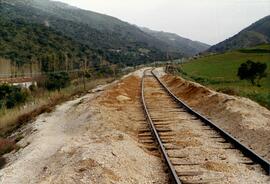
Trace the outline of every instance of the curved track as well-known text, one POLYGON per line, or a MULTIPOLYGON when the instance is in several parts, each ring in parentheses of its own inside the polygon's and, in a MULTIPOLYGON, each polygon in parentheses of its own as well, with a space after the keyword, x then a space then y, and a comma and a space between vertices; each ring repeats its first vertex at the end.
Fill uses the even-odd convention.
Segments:
POLYGON ((194 111, 170 92, 170 91, 154 73, 150 70, 146 70, 142 82, 142 102, 151 133, 160 151, 166 165, 170 178, 170 183, 184 183, 188 184, 211 183, 267 183, 270 181, 268 177, 262 169, 263 168, 269 175, 269 163, 258 156, 254 152, 247 148, 227 133, 210 121, 194 111))

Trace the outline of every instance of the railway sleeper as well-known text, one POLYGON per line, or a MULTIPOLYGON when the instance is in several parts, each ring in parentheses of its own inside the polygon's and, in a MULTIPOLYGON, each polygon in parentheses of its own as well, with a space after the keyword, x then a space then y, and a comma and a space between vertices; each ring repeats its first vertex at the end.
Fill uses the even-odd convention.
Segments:
POLYGON ((164 141, 170 141, 168 140, 173 141, 176 139, 174 137, 170 136, 160 136, 161 140, 164 141))
POLYGON ((153 117, 152 120, 154 122, 175 122, 175 119, 170 118, 158 117, 153 117))
POLYGON ((153 139, 151 135, 139 135, 139 138, 142 139, 153 139))
POLYGON ((204 171, 176 171, 178 176, 180 177, 183 176, 200 176, 204 174, 204 171))
POLYGON ((185 161, 187 162, 181 161, 172 161, 172 164, 176 166, 190 166, 194 165, 192 166, 197 165, 201 165, 204 163, 202 162, 195 162, 185 161))
POLYGON ((154 122, 155 127, 157 125, 170 125, 175 121, 167 122, 159 121, 161 122, 154 122))
POLYGON ((169 143, 164 143, 164 146, 166 150, 177 150, 182 149, 178 147, 169 143))
POLYGON ((159 132, 160 137, 172 136, 172 137, 176 136, 176 134, 172 132, 159 132))
POLYGON ((145 144, 146 143, 154 143, 154 140, 153 139, 150 139, 146 140, 140 140, 140 142, 145 144))
POLYGON ((165 125, 159 125, 161 126, 156 126, 154 127, 158 130, 156 131, 162 130, 160 131, 164 130, 167 131, 165 130, 172 131, 171 126, 165 126, 167 125, 163 126, 165 125))
POLYGON ((185 180, 187 179, 183 180, 182 178, 181 182, 182 180, 182 184, 208 184, 216 182, 221 180, 221 178, 217 178, 213 179, 206 179, 192 180, 185 180))
POLYGON ((256 163, 252 161, 241 161, 237 163, 240 163, 238 164, 251 165, 256 165, 256 163))
POLYGON ((172 129, 170 128, 163 128, 161 129, 161 128, 156 130, 159 132, 172 132, 172 129))
POLYGON ((140 133, 139 131, 138 135, 141 136, 152 136, 151 132, 149 131, 150 132, 146 132, 140 133))
POLYGON ((150 132, 151 134, 151 130, 146 128, 145 129, 141 129, 139 130, 139 134, 146 133, 150 132))
POLYGON ((181 154, 169 153, 168 152, 168 156, 172 159, 182 159, 190 157, 189 156, 185 154, 179 155, 181 154))
POLYGON ((167 143, 172 143, 174 141, 172 140, 165 140, 161 142, 164 144, 167 143))
POLYGON ((143 145, 144 148, 150 151, 153 151, 158 150, 157 145, 150 144, 148 145, 143 145))

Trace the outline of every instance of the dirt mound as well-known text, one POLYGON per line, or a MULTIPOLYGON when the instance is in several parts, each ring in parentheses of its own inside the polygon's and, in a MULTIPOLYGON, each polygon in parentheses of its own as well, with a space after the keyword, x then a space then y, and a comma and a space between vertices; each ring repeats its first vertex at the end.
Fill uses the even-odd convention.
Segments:
POLYGON ((137 77, 133 75, 132 75, 123 80, 113 87, 108 91, 106 93, 102 98, 102 99, 100 102, 100 104, 107 106, 114 107, 124 102, 128 101, 131 103, 133 103, 137 100, 140 93, 139 88, 140 90, 140 79, 137 77))
POLYGON ((218 125, 230 133, 252 149, 253 149, 262 156, 269 160, 270 160, 270 111, 256 103, 246 98, 232 96, 221 93, 216 92, 196 83, 185 80, 179 77, 175 77, 170 75, 165 75, 162 79, 168 86, 172 91, 175 94, 190 106, 205 116, 212 120, 218 125))

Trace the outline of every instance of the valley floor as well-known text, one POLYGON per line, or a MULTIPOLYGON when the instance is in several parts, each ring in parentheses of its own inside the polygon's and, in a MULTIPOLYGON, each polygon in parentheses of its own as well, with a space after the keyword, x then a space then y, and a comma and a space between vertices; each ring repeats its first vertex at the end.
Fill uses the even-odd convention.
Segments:
MULTIPOLYGON (((37 120, 18 130, 26 136, 18 143, 22 148, 7 155, 8 164, 0 172, 0 182, 4 184, 52 183, 56 184, 61 183, 75 184, 80 183, 106 184, 111 183, 124 183, 145 184, 149 183, 164 184, 169 182, 159 155, 146 149, 145 145, 141 144, 138 136, 141 128, 145 121, 140 101, 140 80, 144 70, 139 70, 114 83, 104 86, 100 86, 85 96, 59 105, 54 112, 40 115, 37 120)), ((216 93, 207 89, 171 76, 162 77, 173 90, 197 110, 205 114, 242 141, 264 156, 269 159, 270 130, 266 127, 270 127, 270 112, 257 104, 246 99, 216 93)))

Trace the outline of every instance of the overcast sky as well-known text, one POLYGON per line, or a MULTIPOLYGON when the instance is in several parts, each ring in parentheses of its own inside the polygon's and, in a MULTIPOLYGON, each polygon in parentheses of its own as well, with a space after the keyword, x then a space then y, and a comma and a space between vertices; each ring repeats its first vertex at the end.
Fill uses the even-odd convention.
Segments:
POLYGON ((176 33, 181 36, 211 44, 215 44, 237 33, 254 22, 267 15, 270 15, 270 0, 59 0, 78 7, 113 16, 133 24, 150 28, 156 30, 161 30, 176 33))

